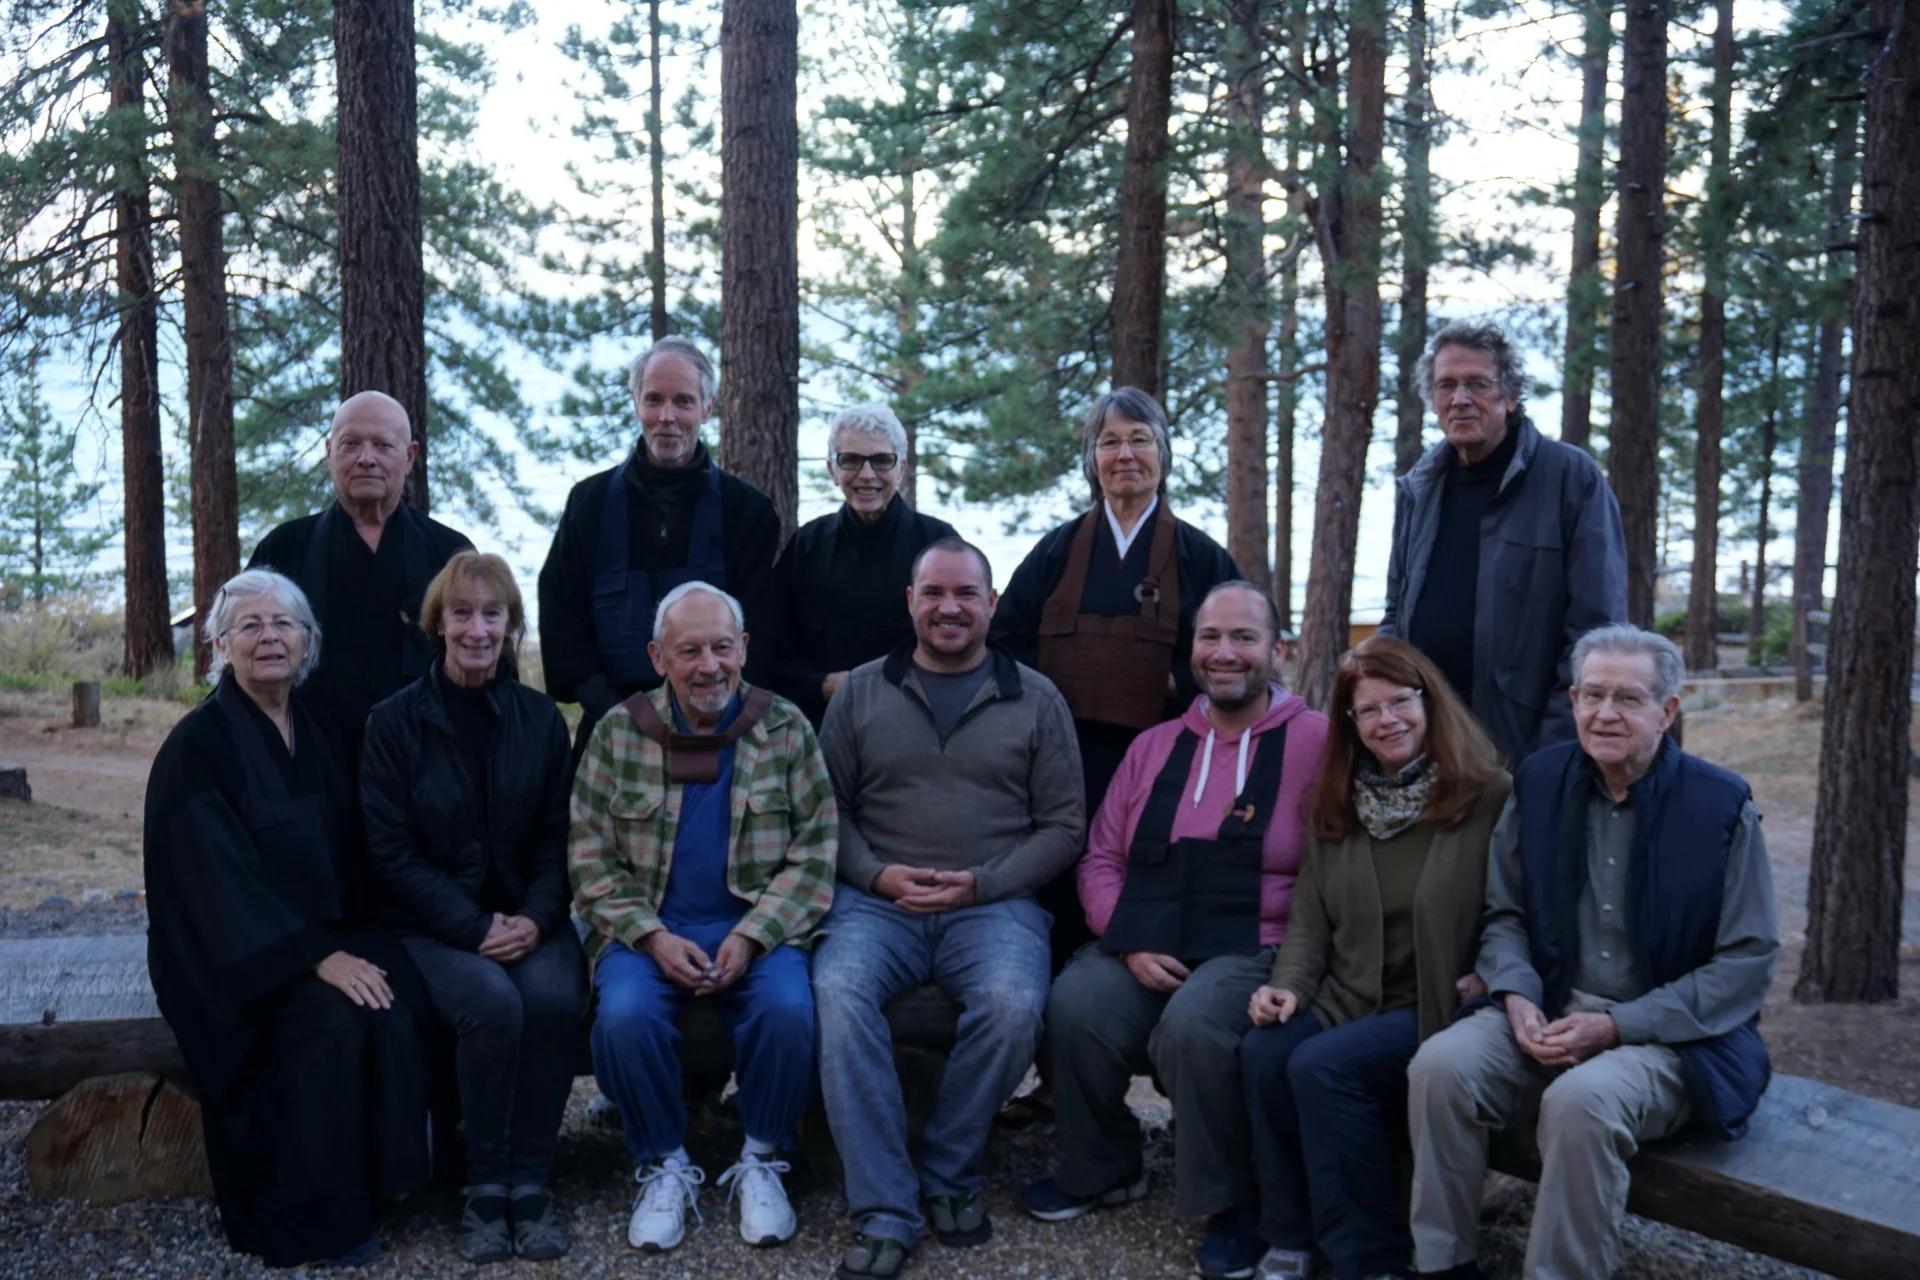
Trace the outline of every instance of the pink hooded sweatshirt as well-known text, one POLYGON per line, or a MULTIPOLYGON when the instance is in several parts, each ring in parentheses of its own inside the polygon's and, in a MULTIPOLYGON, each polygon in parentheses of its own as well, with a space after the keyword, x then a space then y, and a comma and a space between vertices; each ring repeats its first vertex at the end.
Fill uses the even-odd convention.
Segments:
POLYGON ((1206 695, 1198 696, 1180 719, 1162 723, 1141 733, 1131 745, 1089 830, 1088 847, 1078 867, 1078 890, 1090 929, 1103 936, 1122 892, 1132 840, 1155 781, 1184 727, 1200 738, 1173 825, 1172 838, 1213 838, 1237 795, 1240 778, 1250 771, 1262 737, 1285 723, 1287 732, 1278 806, 1263 838, 1260 944, 1277 946, 1285 935, 1292 892, 1301 863, 1306 805, 1321 768, 1328 729, 1327 718, 1276 685, 1270 711, 1244 735, 1220 738, 1206 716, 1206 695))

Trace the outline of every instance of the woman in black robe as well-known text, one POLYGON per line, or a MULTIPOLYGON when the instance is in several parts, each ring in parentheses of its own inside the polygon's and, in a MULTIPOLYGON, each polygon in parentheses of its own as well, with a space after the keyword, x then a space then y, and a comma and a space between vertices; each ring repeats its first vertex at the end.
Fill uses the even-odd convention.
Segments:
POLYGON ((247 570, 221 588, 205 621, 219 676, 213 695, 179 721, 157 755, 148 784, 144 829, 150 975, 158 1002, 200 1090, 208 1160, 224 1228, 233 1247, 280 1266, 327 1260, 361 1263, 376 1255, 375 1204, 420 1189, 429 1173, 426 1133, 427 1062, 419 1019, 430 1006, 417 974, 396 938, 360 923, 360 854, 355 794, 293 687, 313 668, 320 640, 310 607, 296 584, 271 570, 247 570))
MULTIPOLYGON (((1014 572, 993 613, 991 638, 1056 683, 1073 714, 1083 767, 1089 823, 1097 812, 1128 747, 1141 730, 1181 714, 1200 691, 1190 669, 1194 617, 1209 589, 1242 576, 1229 554, 1204 532, 1167 509, 1167 483, 1172 459, 1167 415, 1155 399, 1134 387, 1118 387, 1095 400, 1083 427, 1083 471, 1093 492, 1093 507, 1043 536, 1014 572)), ((1054 917, 1052 948, 1055 973, 1091 936, 1078 899, 1075 869, 1070 867, 1036 895, 1054 917)))

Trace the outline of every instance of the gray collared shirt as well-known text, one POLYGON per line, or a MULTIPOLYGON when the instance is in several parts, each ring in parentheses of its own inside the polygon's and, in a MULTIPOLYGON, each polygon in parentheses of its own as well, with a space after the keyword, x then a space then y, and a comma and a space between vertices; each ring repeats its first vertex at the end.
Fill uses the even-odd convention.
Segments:
MULTIPOLYGON (((1609 1009, 1624 1043, 1680 1043, 1725 1034, 1756 1014, 1771 984, 1780 945, 1770 871, 1759 814, 1750 802, 1743 805, 1730 845, 1723 882, 1722 907, 1713 958, 1673 982, 1650 989, 1635 971, 1627 913, 1628 876, 1636 817, 1631 805, 1616 805, 1599 781, 1586 802, 1588 881, 1575 907, 1580 946, 1574 969, 1574 989, 1612 1003, 1609 1009)), ((1491 836, 1482 940, 1476 967, 1495 997, 1511 992, 1539 1005, 1544 983, 1532 964, 1526 935, 1519 820, 1514 801, 1510 799, 1491 836)))

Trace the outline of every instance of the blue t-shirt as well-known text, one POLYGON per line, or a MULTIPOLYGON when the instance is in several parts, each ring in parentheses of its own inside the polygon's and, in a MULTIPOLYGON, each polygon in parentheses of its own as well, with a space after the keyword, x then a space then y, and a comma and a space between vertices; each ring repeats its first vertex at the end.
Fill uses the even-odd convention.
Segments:
MULTIPOLYGON (((734 770, 735 743, 728 743, 719 753, 718 779, 710 783, 684 783, 681 810, 667 886, 659 911, 663 923, 671 932, 685 926, 738 922, 749 905, 730 892, 726 882, 731 821, 730 789, 734 770)), ((736 692, 714 732, 721 733, 728 729, 741 710, 741 700, 736 692)), ((676 731, 691 731, 676 701, 669 695, 676 731)))

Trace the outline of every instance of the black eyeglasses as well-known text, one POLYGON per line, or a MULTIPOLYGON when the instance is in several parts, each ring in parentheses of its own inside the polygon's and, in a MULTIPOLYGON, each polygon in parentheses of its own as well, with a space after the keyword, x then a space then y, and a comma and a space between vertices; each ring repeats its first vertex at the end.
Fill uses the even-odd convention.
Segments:
POLYGON ((898 456, 893 453, 863 454, 852 452, 838 452, 833 457, 834 464, 839 469, 850 474, 856 474, 865 465, 870 465, 876 474, 886 474, 892 472, 898 463, 898 456))

